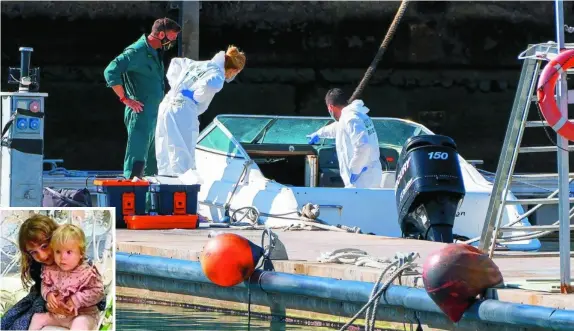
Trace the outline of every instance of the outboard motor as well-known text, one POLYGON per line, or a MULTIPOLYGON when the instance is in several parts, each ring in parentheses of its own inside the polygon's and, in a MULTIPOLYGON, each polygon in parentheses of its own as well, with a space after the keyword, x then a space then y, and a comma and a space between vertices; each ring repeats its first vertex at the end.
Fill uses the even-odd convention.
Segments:
POLYGON ((453 227, 456 214, 464 198, 465 190, 455 142, 450 137, 439 135, 420 135, 408 139, 403 147, 396 169, 396 187, 395 191, 399 224, 404 237, 449 243, 453 242, 453 227))

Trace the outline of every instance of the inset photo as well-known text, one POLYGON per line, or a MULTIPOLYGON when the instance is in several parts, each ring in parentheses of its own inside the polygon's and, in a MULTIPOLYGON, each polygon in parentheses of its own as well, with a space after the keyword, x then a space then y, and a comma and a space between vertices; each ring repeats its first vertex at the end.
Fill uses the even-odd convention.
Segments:
POLYGON ((0 231, 1 295, 0 306, 1 330, 115 330, 115 208, 0 208, 0 231))

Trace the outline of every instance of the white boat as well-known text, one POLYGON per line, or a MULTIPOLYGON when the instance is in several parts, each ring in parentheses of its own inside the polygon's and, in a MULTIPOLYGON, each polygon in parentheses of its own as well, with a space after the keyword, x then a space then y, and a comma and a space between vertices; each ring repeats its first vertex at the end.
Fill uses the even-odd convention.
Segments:
MULTIPOLYGON (((396 118, 372 118, 378 135, 383 169, 382 189, 343 188, 333 139, 322 139, 318 145, 308 145, 306 135, 333 121, 328 117, 237 115, 225 114, 217 116, 200 134, 196 151, 196 168, 202 182, 198 198, 198 213, 217 222, 225 216, 226 205, 231 215, 236 211, 239 219, 246 214, 246 208, 255 207, 259 214, 259 222, 273 228, 288 226, 300 220, 299 213, 303 206, 310 203, 318 206, 320 211, 319 219, 326 224, 360 228, 362 232, 382 236, 399 237, 403 235, 399 224, 395 193, 396 189, 396 165, 404 144, 409 138, 421 135, 434 135, 432 131, 418 123, 396 118)), ((456 213, 452 234, 460 240, 480 237, 489 202, 492 185, 475 167, 459 155, 458 159, 466 193, 456 213)), ((53 169, 43 173, 44 186, 56 188, 88 188, 94 193, 93 181, 95 174, 110 177, 119 176, 121 172, 81 171, 70 171, 57 167, 53 160, 44 160, 53 164, 53 169)), ((542 244, 537 238, 503 244, 507 249, 525 251, 538 250, 542 244)), ((521 205, 506 205, 502 224, 507 224, 525 212, 521 205)), ((527 217, 515 224, 516 231, 510 232, 510 236, 524 235, 529 233, 519 229, 524 226, 532 226, 527 217)), ((155 177, 147 179, 165 184, 182 184, 178 178, 155 177)), ((509 200, 517 198, 509 191, 509 200)))
MULTIPOLYGON (((297 212, 307 203, 317 204, 320 209, 320 219, 330 225, 342 224, 348 227, 358 227, 365 233, 393 237, 401 237, 395 196, 396 164, 404 144, 411 137, 421 135, 433 135, 431 130, 415 122, 394 118, 372 118, 378 134, 384 173, 381 189, 366 189, 344 188, 339 176, 334 140, 323 139, 318 145, 309 145, 305 136, 330 123, 332 119, 328 117, 261 116, 251 115, 219 115, 200 133, 196 154, 197 171, 202 183, 198 198, 200 214, 214 220, 220 220, 224 215, 224 207, 227 203, 231 211, 250 206, 256 207, 260 214, 260 221, 270 227, 287 226, 298 219, 297 212)), ((466 195, 456 214, 453 233, 460 238, 472 238, 480 236, 488 207, 492 185, 473 166, 459 155, 458 160, 460 164, 466 195)), ((505 244, 509 250, 537 250, 541 247, 538 238, 505 244)), ((524 212, 521 206, 506 205, 503 225, 508 223, 524 212)), ((526 217, 514 226, 518 229, 509 234, 513 236, 528 234, 519 229, 523 226, 532 226, 526 217)), ((509 200, 516 199, 509 191, 509 200)))

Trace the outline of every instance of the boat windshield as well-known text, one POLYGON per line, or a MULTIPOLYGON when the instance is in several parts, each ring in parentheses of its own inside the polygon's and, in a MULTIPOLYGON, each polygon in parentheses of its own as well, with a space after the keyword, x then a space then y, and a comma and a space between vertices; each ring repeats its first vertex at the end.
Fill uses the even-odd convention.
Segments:
MULTIPOLYGON (((299 117, 271 116, 219 115, 217 118, 241 144, 307 144, 307 140, 306 135, 310 134, 334 121, 328 117, 299 117)), ((425 127, 419 124, 401 119, 391 118, 372 118, 378 137, 380 146, 388 146, 400 150, 408 138, 423 134, 432 134, 432 132, 425 127)), ((335 145, 334 139, 323 139, 321 143, 324 145, 335 145)))

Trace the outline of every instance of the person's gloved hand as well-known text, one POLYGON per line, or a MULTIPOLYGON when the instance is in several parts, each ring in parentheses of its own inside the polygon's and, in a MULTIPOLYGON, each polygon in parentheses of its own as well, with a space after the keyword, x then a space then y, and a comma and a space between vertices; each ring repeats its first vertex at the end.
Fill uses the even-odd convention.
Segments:
POLYGON ((364 167, 359 174, 351 174, 350 179, 350 183, 353 184, 357 181, 361 174, 367 170, 367 167, 364 167))
POLYGON ((308 144, 315 144, 319 142, 320 138, 318 134, 316 133, 314 133, 306 136, 308 139, 308 144))
POLYGON ((183 96, 188 98, 192 100, 196 103, 197 103, 194 98, 194 92, 195 91, 186 89, 187 90, 182 90, 181 93, 183 96))

